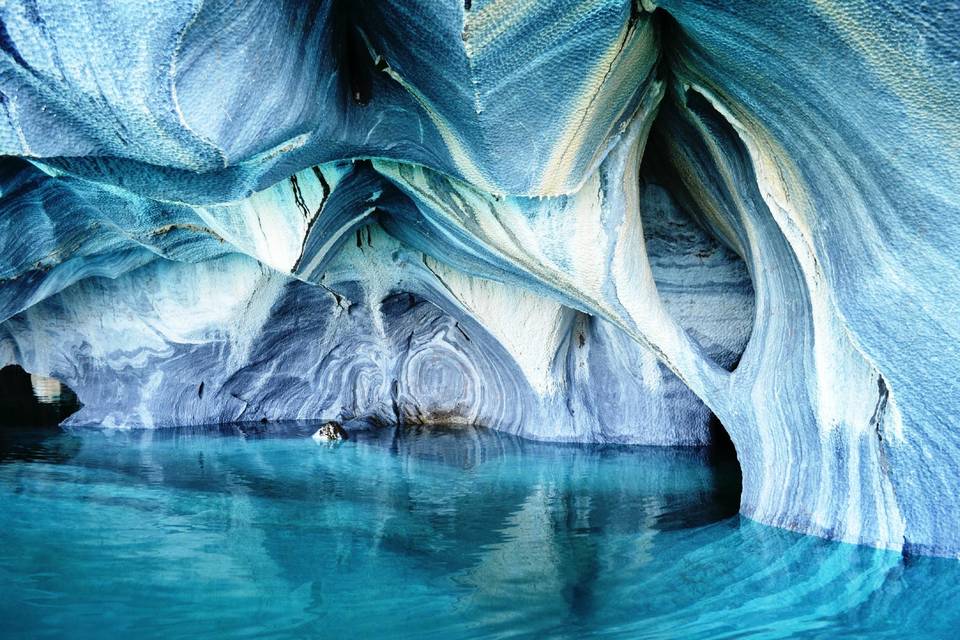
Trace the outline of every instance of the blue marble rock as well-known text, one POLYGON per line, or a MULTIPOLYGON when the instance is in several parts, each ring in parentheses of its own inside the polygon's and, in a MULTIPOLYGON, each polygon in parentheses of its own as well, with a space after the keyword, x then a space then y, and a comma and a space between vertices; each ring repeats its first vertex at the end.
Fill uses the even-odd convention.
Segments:
POLYGON ((714 415, 731 437, 743 470, 742 513, 768 525, 913 553, 960 555, 960 140, 960 12, 955 3, 901 4, 889 0, 745 1, 696 0, 245 2, 13 1, 0 9, 0 362, 58 378, 75 390, 84 406, 66 424, 120 428, 279 420, 481 425, 537 439, 675 445, 707 444, 714 415))

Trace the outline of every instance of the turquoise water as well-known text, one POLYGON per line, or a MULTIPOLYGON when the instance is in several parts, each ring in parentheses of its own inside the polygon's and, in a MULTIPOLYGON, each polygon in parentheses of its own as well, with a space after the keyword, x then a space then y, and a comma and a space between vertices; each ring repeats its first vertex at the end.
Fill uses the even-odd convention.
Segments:
POLYGON ((378 430, 336 445, 313 443, 305 426, 272 427, 254 431, 185 429, 144 432, 4 430, 0 435, 0 633, 5 637, 195 638, 204 637, 305 638, 622 637, 626 638, 957 637, 960 607, 960 562, 915 558, 819 540, 762 526, 736 516, 737 471, 698 450, 557 445, 530 442, 482 430, 426 431, 378 430))

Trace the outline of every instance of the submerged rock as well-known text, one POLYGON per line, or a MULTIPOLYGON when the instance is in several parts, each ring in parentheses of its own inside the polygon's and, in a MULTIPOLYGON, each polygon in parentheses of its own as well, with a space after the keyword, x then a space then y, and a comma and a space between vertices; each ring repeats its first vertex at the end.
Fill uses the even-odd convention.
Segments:
POLYGON ((310 437, 317 442, 326 442, 348 440, 349 436, 347 432, 339 423, 333 422, 327 422, 319 427, 310 437))
POLYGON ((713 414, 729 432, 743 469, 742 513, 767 524, 914 553, 960 554, 960 310, 960 116, 959 11, 953 4, 907 5, 890 1, 736 2, 611 0, 541 2, 284 2, 270 9, 157 2, 147 16, 117 4, 7 2, 0 10, 4 33, 0 58, 0 362, 59 379, 75 390, 84 407, 67 422, 119 427, 294 419, 483 425, 539 439, 672 445, 706 443, 713 414))

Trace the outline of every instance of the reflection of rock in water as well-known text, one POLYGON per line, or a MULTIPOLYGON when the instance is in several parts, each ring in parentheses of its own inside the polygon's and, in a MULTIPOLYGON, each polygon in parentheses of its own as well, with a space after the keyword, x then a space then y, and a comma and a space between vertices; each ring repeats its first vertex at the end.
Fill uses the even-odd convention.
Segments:
MULTIPOLYGON (((537 607, 540 615, 561 625, 565 620, 584 620, 593 615, 603 597, 602 576, 623 570, 640 571, 652 558, 655 538, 660 531, 699 527, 730 517, 737 512, 738 483, 735 460, 714 460, 707 449, 545 443, 522 439, 501 432, 466 426, 441 427, 419 425, 376 429, 356 433, 356 441, 367 446, 388 447, 398 456, 406 478, 415 486, 417 477, 435 478, 437 465, 469 471, 468 476, 454 476, 462 482, 446 484, 442 492, 455 497, 451 508, 458 524, 449 526, 436 519, 424 524, 423 534, 436 541, 423 555, 444 566, 462 565, 456 581, 471 591, 460 603, 460 610, 482 610, 485 622, 510 628, 537 607), (452 543, 467 536, 473 545, 468 551, 452 543), (599 544, 597 535, 603 533, 605 542, 599 544)), ((387 531, 384 535, 384 549, 412 555, 418 546, 387 531)))
POLYGON ((503 541, 488 548, 477 564, 464 573, 462 580, 473 592, 462 604, 464 609, 481 609, 486 621, 494 621, 508 628, 517 623, 520 616, 529 616, 531 605, 541 608, 540 614, 555 621, 559 629, 569 616, 575 619, 588 617, 603 596, 597 579, 604 570, 625 568, 635 571, 650 561, 659 510, 657 500, 652 498, 646 502, 644 511, 635 523, 636 533, 624 536, 613 536, 602 546, 590 533, 596 533, 610 523, 604 514, 595 511, 595 502, 589 494, 557 496, 557 486, 540 486, 534 488, 518 511, 510 515, 502 529, 503 541))
POLYGON ((408 425, 404 426, 391 426, 358 433, 359 441, 369 444, 382 444, 388 441, 390 447, 409 464, 414 464, 418 461, 433 461, 459 468, 472 468, 490 459, 501 459, 510 454, 517 455, 524 441, 517 437, 489 429, 465 425, 440 426, 436 425, 408 425))
MULTIPOLYGON (((951 611, 960 589, 956 563, 918 559, 801 536, 735 518, 709 519, 720 473, 703 450, 561 445, 533 442, 481 429, 352 428, 350 440, 327 452, 309 440, 316 423, 140 431, 58 430, 36 440, 38 452, 30 461, 51 462, 54 455, 70 454, 69 464, 0 464, 0 513, 5 513, 3 536, 55 561, 59 580, 51 590, 71 588, 95 608, 103 597, 116 598, 121 615, 153 617, 216 607, 245 613, 218 625, 238 624, 250 609, 295 637, 319 636, 347 628, 356 637, 381 637, 385 619, 409 634, 433 637, 483 636, 584 637, 614 629, 620 637, 727 637, 735 630, 840 636, 834 629, 917 630, 917 637, 930 637, 946 623, 929 611, 951 611), (87 586, 93 574, 114 591, 87 595, 76 585, 87 586), (135 579, 115 575, 121 562, 135 572, 135 579), (70 536, 60 535, 69 513, 70 536)), ((3 586, 9 602, 33 596, 19 583, 3 586)), ((26 564, 0 546, 0 571, 26 564)), ((36 628, 58 623, 30 608, 36 628)), ((201 625, 201 635, 224 635, 201 625)), ((46 579, 32 577, 31 589, 46 579)))
POLYGON ((318 452, 308 437, 321 426, 315 423, 280 423, 131 431, 73 430, 38 441, 34 459, 59 454, 72 456, 69 465, 85 474, 108 473, 112 488, 90 499, 102 506, 129 508, 144 518, 152 517, 157 509, 193 514, 197 498, 219 504, 205 515, 205 527, 222 519, 232 533, 220 552, 237 571, 269 575, 284 583, 301 585, 352 564, 375 565, 378 574, 443 571, 470 594, 459 606, 482 610, 486 619, 509 624, 535 607, 551 619, 586 620, 603 604, 604 580, 625 569, 639 572, 652 558, 665 522, 672 530, 732 516, 736 505, 721 514, 713 504, 719 474, 701 449, 559 444, 530 441, 496 431, 470 427, 372 427, 360 424, 346 425, 351 437, 332 452, 318 452), (138 494, 161 487, 172 497, 146 498, 138 494))
POLYGON ((74 458, 80 450, 81 440, 75 436, 65 433, 56 426, 47 426, 18 429, 0 428, 0 463, 6 463, 15 461, 26 462, 39 462, 55 464, 63 464, 74 458))

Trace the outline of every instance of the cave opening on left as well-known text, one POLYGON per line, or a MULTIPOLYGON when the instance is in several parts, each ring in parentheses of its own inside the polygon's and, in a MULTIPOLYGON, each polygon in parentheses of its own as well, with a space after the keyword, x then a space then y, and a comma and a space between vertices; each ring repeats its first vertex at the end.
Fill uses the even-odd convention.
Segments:
POLYGON ((0 429, 8 429, 42 427, 54 427, 79 409, 81 405, 75 393, 66 385, 55 378, 31 374, 18 365, 9 365, 0 369, 0 429))

